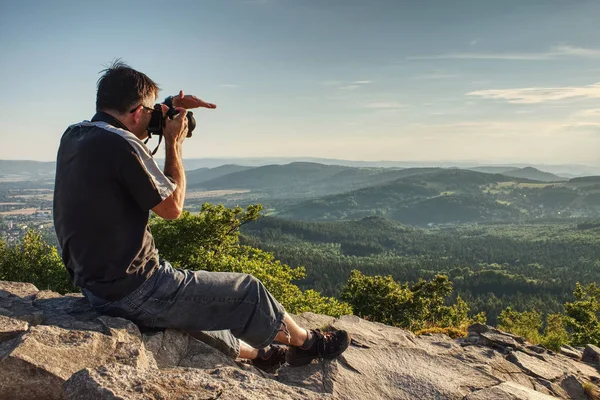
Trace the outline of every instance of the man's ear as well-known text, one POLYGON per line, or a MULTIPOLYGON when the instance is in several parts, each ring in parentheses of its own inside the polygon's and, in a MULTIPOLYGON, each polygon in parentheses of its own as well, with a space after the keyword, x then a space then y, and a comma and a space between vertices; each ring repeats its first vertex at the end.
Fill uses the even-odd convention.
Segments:
POLYGON ((135 124, 139 124, 141 120, 142 116, 142 112, 143 108, 142 106, 138 106, 134 112, 133 115, 133 119, 135 124))

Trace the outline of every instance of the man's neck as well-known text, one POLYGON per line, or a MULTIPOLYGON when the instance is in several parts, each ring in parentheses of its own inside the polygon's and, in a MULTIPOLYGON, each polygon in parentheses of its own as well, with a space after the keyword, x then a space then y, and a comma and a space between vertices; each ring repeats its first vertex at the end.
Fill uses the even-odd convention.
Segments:
POLYGON ((126 125, 126 124, 117 117, 109 112, 105 111, 97 111, 93 117, 91 121, 93 122, 98 121, 102 121, 110 124, 116 127, 127 130, 131 132, 131 131, 126 125))
POLYGON ((102 121, 107 123, 111 125, 128 131, 132 133, 137 137, 143 141, 144 137, 141 137, 133 132, 127 125, 123 120, 113 113, 106 111, 98 111, 94 116, 91 121, 102 121))

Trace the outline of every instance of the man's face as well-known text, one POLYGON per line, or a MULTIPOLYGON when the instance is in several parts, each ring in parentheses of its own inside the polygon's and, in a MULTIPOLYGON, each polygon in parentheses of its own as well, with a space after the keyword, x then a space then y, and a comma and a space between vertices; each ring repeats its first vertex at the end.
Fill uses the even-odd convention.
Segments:
POLYGON ((154 97, 148 97, 141 102, 141 104, 135 112, 134 119, 135 127, 132 131, 137 136, 141 138, 147 137, 147 130, 150 122, 154 104, 158 100, 154 97))
POLYGON ((156 98, 147 98, 142 103, 142 104, 144 108, 142 108, 142 118, 140 124, 144 129, 144 131, 147 131, 148 126, 151 120, 151 116, 153 111, 154 105, 156 101, 156 98))

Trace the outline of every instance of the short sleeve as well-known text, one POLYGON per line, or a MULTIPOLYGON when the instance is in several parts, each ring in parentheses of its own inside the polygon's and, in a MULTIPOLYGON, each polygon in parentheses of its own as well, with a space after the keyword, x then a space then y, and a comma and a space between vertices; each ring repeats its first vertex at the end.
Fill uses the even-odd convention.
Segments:
POLYGON ((172 180, 165 176, 152 156, 145 151, 137 151, 135 147, 131 146, 127 143, 128 148, 124 149, 120 158, 120 167, 119 174, 121 182, 124 187, 131 195, 142 209, 146 210, 150 210, 156 206, 172 194, 177 186, 172 180))

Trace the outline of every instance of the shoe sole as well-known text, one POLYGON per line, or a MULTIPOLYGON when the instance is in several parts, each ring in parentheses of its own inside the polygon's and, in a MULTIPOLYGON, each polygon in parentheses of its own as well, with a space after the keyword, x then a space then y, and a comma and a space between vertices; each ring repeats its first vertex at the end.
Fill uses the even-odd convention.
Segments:
POLYGON ((308 365, 314 360, 319 358, 326 359, 333 359, 337 357, 343 353, 349 346, 351 342, 351 337, 350 333, 347 333, 347 340, 338 351, 335 352, 323 357, 313 357, 313 356, 297 358, 291 362, 286 357, 286 362, 291 366, 295 367, 308 365))

